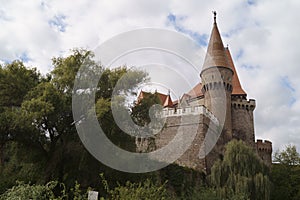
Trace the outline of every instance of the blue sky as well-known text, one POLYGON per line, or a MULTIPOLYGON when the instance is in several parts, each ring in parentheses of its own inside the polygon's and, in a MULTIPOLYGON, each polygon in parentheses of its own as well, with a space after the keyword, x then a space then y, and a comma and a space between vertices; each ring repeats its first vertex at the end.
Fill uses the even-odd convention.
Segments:
POLYGON ((185 28, 183 23, 182 25, 182 21, 188 16, 177 16, 174 14, 170 13, 167 17, 167 26, 169 26, 173 27, 176 31, 180 32, 189 36, 196 41, 198 45, 205 47, 207 46, 208 42, 209 35, 207 34, 199 34, 198 32, 185 28))
MULTIPOLYGON (((170 0, 163 1, 157 0, 150 1, 140 0, 119 0, 109 1, 103 0, 99 1, 79 0, 70 1, 48 0, 10 1, 0 0, 0 24, 1 28, 0 37, 0 63, 10 62, 15 59, 21 59, 29 66, 37 67, 43 73, 47 73, 52 69, 51 58, 55 56, 67 55, 70 49, 77 47, 93 49, 106 40, 121 33, 135 29, 149 27, 159 28, 177 31, 195 40, 197 44, 205 50, 212 26, 212 11, 216 9, 218 25, 225 45, 229 45, 242 85, 247 92, 249 98, 257 99, 257 107, 255 111, 255 128, 257 138, 270 139, 273 143, 275 149, 283 147, 287 144, 296 144, 300 152, 300 80, 299 76, 300 70, 299 62, 300 30, 296 20, 300 18, 300 1, 294 0, 281 1, 277 0, 236 0, 228 1, 216 0, 206 1, 192 0, 188 1, 170 0)), ((195 83, 199 81, 196 77, 195 83)))

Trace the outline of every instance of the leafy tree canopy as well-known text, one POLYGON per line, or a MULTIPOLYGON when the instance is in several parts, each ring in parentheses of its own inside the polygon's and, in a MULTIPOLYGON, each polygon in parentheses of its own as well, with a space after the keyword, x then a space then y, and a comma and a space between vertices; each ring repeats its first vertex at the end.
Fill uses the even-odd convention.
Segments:
POLYGON ((268 176, 268 169, 257 155, 251 148, 247 146, 241 141, 233 140, 226 145, 226 149, 224 159, 216 162, 212 168, 210 178, 211 183, 219 191, 219 195, 223 198, 228 198, 231 194, 238 195, 242 195, 244 198, 241 199, 251 199, 256 200, 260 199, 264 200, 269 199, 270 187, 270 182, 268 176))
POLYGON ((0 106, 5 106, 9 107, 13 106, 18 107, 20 106, 27 92, 37 85, 40 81, 41 77, 35 68, 31 69, 26 68, 21 61, 14 61, 13 63, 7 64, 2 67, 0 65, 0 106))
POLYGON ((286 146, 285 150, 284 150, 280 152, 279 150, 275 152, 274 159, 274 161, 280 163, 280 164, 289 165, 299 165, 300 163, 300 154, 297 152, 296 147, 295 145, 290 145, 286 146))
POLYGON ((276 151, 274 157, 275 162, 272 166, 271 171, 271 180, 273 184, 271 195, 271 199, 278 200, 284 199, 293 200, 300 199, 300 171, 299 154, 296 150, 296 147, 292 145, 287 145, 285 149, 281 151, 276 151))

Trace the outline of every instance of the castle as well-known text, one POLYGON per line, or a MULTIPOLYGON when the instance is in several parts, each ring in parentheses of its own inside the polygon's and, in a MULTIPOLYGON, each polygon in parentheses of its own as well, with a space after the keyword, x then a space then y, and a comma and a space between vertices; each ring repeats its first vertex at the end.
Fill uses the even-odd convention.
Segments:
MULTIPOLYGON (((247 94, 242 87, 231 55, 228 47, 224 47, 216 21, 216 13, 214 13, 214 22, 206 54, 200 75, 202 82, 197 84, 192 90, 182 95, 180 99, 172 102, 170 94, 167 95, 155 92, 161 101, 161 105, 164 107, 162 117, 166 118, 166 122, 164 128, 159 134, 155 135, 154 144, 150 143, 148 139, 141 139, 136 141, 137 151, 142 152, 160 148, 168 144, 176 134, 179 128, 189 137, 192 131, 196 131, 195 137, 189 148, 176 162, 179 165, 207 172, 210 170, 215 161, 223 156, 224 152, 224 146, 233 139, 241 140, 254 149, 262 160, 269 166, 271 163, 272 145, 271 141, 255 140, 253 114, 256 104, 254 99, 247 100, 247 94), (181 123, 184 115, 187 119, 188 123, 181 123), (199 155, 205 151, 207 152, 204 156, 199 155), (149 148, 150 144, 154 146, 149 148), (196 120, 194 116, 198 116, 196 120), (211 141, 215 138, 215 142, 211 141)), ((147 92, 141 91, 138 98, 141 99, 147 97, 147 92)))

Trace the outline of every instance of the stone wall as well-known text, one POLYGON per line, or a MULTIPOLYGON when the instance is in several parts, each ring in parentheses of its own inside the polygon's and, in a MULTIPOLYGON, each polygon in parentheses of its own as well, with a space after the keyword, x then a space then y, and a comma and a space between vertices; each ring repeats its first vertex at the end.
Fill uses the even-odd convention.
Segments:
POLYGON ((236 99, 232 99, 231 108, 232 131, 233 135, 232 138, 228 138, 226 126, 220 131, 219 122, 215 115, 210 112, 203 106, 197 106, 181 108, 165 108, 159 116, 166 119, 164 128, 152 138, 145 139, 137 138, 136 143, 138 152, 148 152, 160 149, 175 141, 177 142, 177 146, 167 152, 168 155, 176 154, 182 150, 183 154, 174 162, 178 165, 209 173, 211 168, 217 159, 222 158, 224 154, 226 144, 234 138, 243 141, 257 151, 258 155, 268 164, 271 164, 272 143, 268 141, 262 142, 264 141, 259 140, 255 143, 253 115, 253 111, 255 107, 255 100, 236 99), (206 156, 202 156, 204 151, 206 156), (205 137, 209 135, 211 137, 205 137))
POLYGON ((185 152, 179 159, 175 161, 176 164, 194 169, 200 171, 206 171, 206 158, 199 158, 200 148, 205 148, 204 140, 206 131, 207 133, 208 127, 207 122, 210 121, 209 118, 203 115, 200 115, 196 117, 192 115, 187 115, 184 120, 181 116, 175 116, 167 118, 167 126, 156 136, 155 140, 156 148, 160 148, 166 145, 174 138, 176 134, 184 133, 184 135, 182 143, 187 142, 188 147, 188 148, 185 152), (191 144, 188 144, 191 140, 192 138, 191 144))
POLYGON ((233 138, 240 140, 242 140, 248 145, 255 149, 255 142, 253 114, 253 111, 255 107, 255 100, 249 100, 249 101, 242 99, 234 99, 236 100, 232 100, 232 126, 233 138))
MULTIPOLYGON (((179 140, 180 145, 176 146, 172 151, 174 151, 174 155, 178 151, 182 149, 184 153, 174 162, 181 166, 188 167, 194 169, 198 171, 202 171, 207 172, 207 168, 210 168, 214 162, 216 158, 219 158, 219 154, 223 152, 219 152, 219 148, 214 147, 212 151, 217 153, 210 153, 210 158, 200 155, 200 149, 202 153, 206 151, 208 146, 207 143, 212 142, 206 139, 205 138, 206 134, 216 135, 218 128, 218 121, 214 115, 208 111, 205 107, 201 106, 197 106, 193 107, 189 107, 182 109, 164 109, 164 110, 161 116, 166 118, 165 126, 162 131, 155 135, 154 139, 155 143, 155 148, 158 149, 162 148, 168 145, 171 141, 179 140), (206 160, 210 161, 207 166, 206 160), (184 149, 185 146, 188 149, 184 149)), ((147 152, 149 149, 149 139, 138 139, 137 142, 138 152, 147 152)))
POLYGON ((256 149, 258 154, 265 163, 266 164, 269 166, 271 166, 272 162, 272 143, 270 141, 266 140, 265 141, 261 140, 257 140, 256 145, 256 149))

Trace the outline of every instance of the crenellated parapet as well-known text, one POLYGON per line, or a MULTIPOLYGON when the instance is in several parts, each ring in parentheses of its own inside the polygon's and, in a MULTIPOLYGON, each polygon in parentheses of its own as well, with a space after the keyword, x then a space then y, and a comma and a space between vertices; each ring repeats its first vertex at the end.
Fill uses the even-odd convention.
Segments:
POLYGON ((219 121, 218 120, 214 115, 213 113, 208 110, 205 106, 200 105, 198 106, 193 106, 182 108, 165 108, 163 109, 161 117, 171 117, 176 116, 193 115, 203 115, 209 118, 214 124, 219 125, 219 121))
POLYGON ((255 109, 256 105, 256 101, 253 99, 247 100, 239 98, 240 99, 233 99, 231 103, 232 107, 232 108, 237 109, 242 109, 249 110, 253 111, 255 109))
POLYGON ((268 141, 269 140, 264 140, 264 141, 260 139, 258 139, 256 143, 257 151, 262 152, 272 153, 272 142, 268 141))
POLYGON ((271 166, 272 162, 272 142, 271 142, 267 140, 257 140, 256 145, 256 150, 259 156, 266 165, 271 166))

